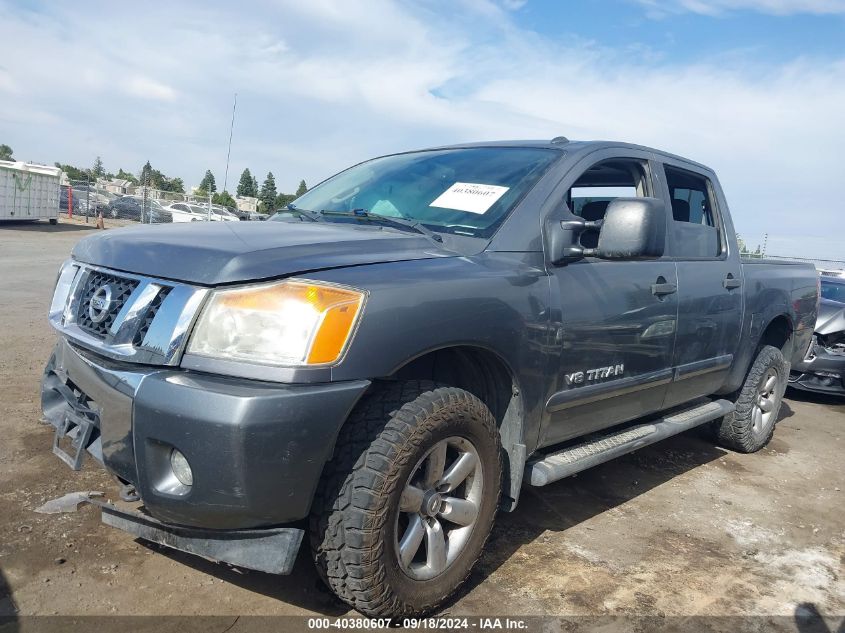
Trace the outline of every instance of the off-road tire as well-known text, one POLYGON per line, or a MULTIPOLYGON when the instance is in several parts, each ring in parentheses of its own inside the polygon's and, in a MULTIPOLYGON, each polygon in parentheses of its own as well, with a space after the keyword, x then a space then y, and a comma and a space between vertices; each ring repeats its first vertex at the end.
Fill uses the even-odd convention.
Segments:
POLYGON ((764 346, 757 355, 735 400, 736 410, 715 424, 716 439, 718 443, 726 448, 745 453, 756 452, 765 446, 772 439, 789 372, 789 366, 780 350, 772 346, 764 346), (753 414, 762 382, 771 368, 777 373, 778 380, 775 392, 776 402, 770 422, 758 431, 754 430, 753 414))
POLYGON ((326 465, 315 498, 309 523, 311 550, 318 572, 327 585, 340 599, 368 617, 393 617, 429 613, 450 597, 466 579, 481 553, 491 530, 501 491, 502 465, 500 440, 495 420, 488 408, 476 397, 464 390, 424 381, 386 383, 364 398, 341 429, 332 459, 326 465), (418 462, 434 444, 450 436, 464 437, 474 444, 483 468, 484 493, 474 527, 459 557, 437 577, 422 581, 410 579, 399 567, 394 545, 396 522, 402 488, 418 462))

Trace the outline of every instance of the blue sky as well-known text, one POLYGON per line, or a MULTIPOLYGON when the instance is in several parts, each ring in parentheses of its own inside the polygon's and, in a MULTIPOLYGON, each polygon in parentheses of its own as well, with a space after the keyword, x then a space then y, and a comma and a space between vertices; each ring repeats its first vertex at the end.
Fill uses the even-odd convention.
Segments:
POLYGON ((0 37, 6 54, 0 59, 0 142, 13 146, 17 159, 90 165, 99 154, 108 168, 137 171, 148 158, 156 168, 196 185, 209 167, 222 185, 233 92, 239 93, 229 186, 247 165, 260 180, 271 169, 281 189, 292 191, 301 177, 312 183, 356 161, 381 153, 465 140, 553 137, 617 139, 660 147, 709 164, 719 172, 739 231, 753 247, 769 232, 769 253, 845 259, 842 147, 845 142, 845 0, 587 0, 580 2, 529 0, 258 0, 253 2, 145 3, 143 12, 129 2, 0 2, 0 37))
POLYGON ((681 3, 661 2, 653 4, 626 0, 588 1, 577 3, 577 10, 572 9, 574 3, 549 1, 523 4, 513 15, 518 24, 553 39, 580 37, 617 49, 638 53, 664 64, 689 64, 729 54, 768 64, 787 62, 800 56, 813 56, 822 59, 838 59, 845 51, 845 22, 834 13, 806 12, 796 9, 812 3, 793 2, 771 3, 737 2, 735 10, 727 6, 732 3, 701 3, 712 7, 711 12, 691 11, 681 3), (783 6, 787 14, 766 10, 766 4, 783 6), (796 7, 795 11, 789 11, 789 5, 796 7))

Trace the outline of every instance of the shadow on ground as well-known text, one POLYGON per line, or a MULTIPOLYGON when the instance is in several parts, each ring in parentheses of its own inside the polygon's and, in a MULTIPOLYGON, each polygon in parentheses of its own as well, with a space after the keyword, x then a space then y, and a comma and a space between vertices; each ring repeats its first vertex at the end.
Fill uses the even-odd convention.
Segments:
POLYGON ((23 231, 28 232, 37 232, 54 233, 96 230, 96 219, 90 218, 90 224, 64 223, 60 220, 58 224, 53 225, 46 221, 5 221, 0 224, 0 236, 4 233, 23 231))
POLYGON ((135 541, 140 545, 196 570, 247 590, 305 609, 313 611, 329 616, 338 616, 348 612, 349 608, 335 597, 321 581, 312 562, 306 535, 297 557, 294 568, 289 576, 282 576, 232 567, 228 565, 215 563, 195 556, 142 540, 135 541))
POLYGON ((728 453, 708 440, 706 429, 694 429, 637 451, 541 488, 524 487, 517 509, 512 513, 500 513, 481 560, 455 600, 470 592, 509 559, 524 545, 533 541, 547 531, 563 532, 642 495, 682 474, 721 458, 728 453))
POLYGON ((12 633, 19 630, 17 616, 18 610, 12 595, 12 590, 1 568, 0 570, 0 630, 4 633, 12 633))
POLYGON ((788 386, 785 397, 791 400, 808 403, 820 404, 833 407, 837 407, 845 409, 845 396, 839 396, 796 389, 788 386))
POLYGON ((815 604, 811 603, 802 603, 796 606, 794 614, 795 625, 799 633, 845 633, 845 619, 841 619, 841 616, 837 617, 826 616, 819 611, 815 604))

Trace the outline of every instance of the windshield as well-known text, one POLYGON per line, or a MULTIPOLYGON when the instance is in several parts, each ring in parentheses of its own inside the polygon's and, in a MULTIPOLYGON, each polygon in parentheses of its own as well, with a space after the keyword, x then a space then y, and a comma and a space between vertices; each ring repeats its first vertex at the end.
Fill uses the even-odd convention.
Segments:
MULTIPOLYGON (((488 238, 514 206, 561 153, 539 148, 481 147, 417 152, 378 158, 343 171, 310 190, 293 203, 296 208, 312 212, 365 210, 375 215, 416 220, 434 230, 488 238)), ((285 215, 278 214, 270 219, 286 221, 285 215)))
POLYGON ((845 283, 840 283, 829 281, 822 279, 821 284, 821 294, 822 298, 836 301, 841 303, 845 303, 845 283))
POLYGON ((198 206, 194 205, 188 205, 189 210, 193 213, 198 214, 203 214, 203 215, 207 213, 206 210, 198 206))

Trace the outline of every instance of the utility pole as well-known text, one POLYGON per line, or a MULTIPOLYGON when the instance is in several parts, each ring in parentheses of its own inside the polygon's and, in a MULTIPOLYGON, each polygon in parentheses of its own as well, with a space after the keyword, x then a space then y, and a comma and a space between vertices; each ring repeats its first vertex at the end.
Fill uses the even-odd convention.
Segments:
POLYGON ((146 222, 152 223, 152 215, 149 211, 148 207, 149 185, 149 170, 144 169, 142 176, 142 198, 141 221, 142 224, 146 222), (145 221, 145 214, 149 217, 145 221))
POLYGON ((224 186, 223 191, 227 191, 227 183, 231 148, 233 129, 235 119, 235 115, 237 99, 237 93, 234 94, 233 109, 232 118, 230 128, 230 134, 227 153, 227 158, 224 179, 224 186))

